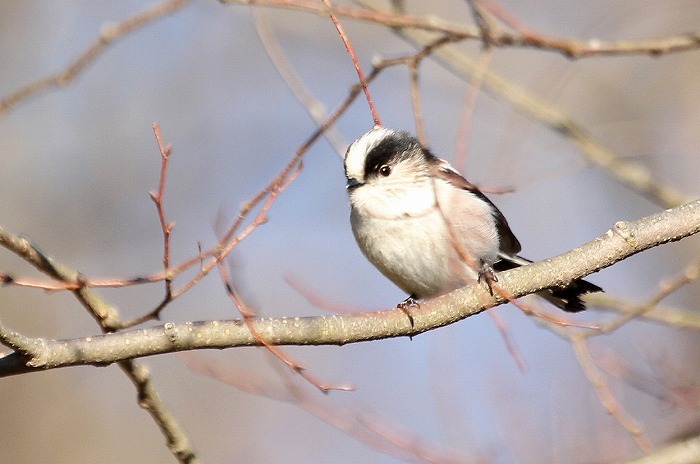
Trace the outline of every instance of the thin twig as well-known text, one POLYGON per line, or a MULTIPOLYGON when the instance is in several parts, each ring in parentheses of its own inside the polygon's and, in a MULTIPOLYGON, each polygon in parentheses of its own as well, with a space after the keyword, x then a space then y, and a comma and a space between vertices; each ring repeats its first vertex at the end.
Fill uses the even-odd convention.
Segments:
POLYGON ((662 300, 674 293, 684 286, 696 280, 700 277, 700 256, 698 256, 688 265, 680 275, 670 281, 663 284, 661 289, 644 304, 639 306, 634 310, 624 313, 620 317, 601 327, 600 334, 606 334, 612 332, 625 325, 630 321, 639 317, 655 309, 662 300))
POLYGON ((454 163, 456 169, 461 172, 465 172, 468 155, 468 142, 470 137, 473 117, 476 106, 476 101, 481 91, 483 82, 483 77, 491 62, 493 47, 486 47, 482 52, 477 63, 477 67, 473 75, 463 104, 459 122, 459 127, 457 131, 457 139, 455 145, 454 163))
POLYGON ((170 247, 171 245, 170 236, 175 224, 167 221, 163 203, 165 184, 167 177, 167 170, 172 149, 171 145, 165 145, 162 139, 159 123, 153 123, 153 129, 161 157, 161 169, 160 173, 159 186, 156 192, 150 191, 150 195, 156 206, 159 220, 161 226, 163 237, 163 265, 165 276, 164 280, 165 286, 165 294, 161 303, 148 316, 149 318, 158 319, 161 312, 172 299, 172 284, 173 276, 168 273, 170 266, 170 247))
POLYGON ((573 348, 580 366, 594 389, 601 403, 612 417, 624 428, 643 452, 648 453, 652 450, 651 442, 640 425, 626 413, 623 407, 610 390, 607 380, 605 378, 595 365, 591 356, 585 338, 579 336, 571 338, 573 348))
POLYGON ((329 10, 328 13, 342 40, 351 58, 360 82, 373 118, 375 126, 381 126, 381 122, 377 111, 370 94, 367 80, 363 72, 353 48, 342 27, 342 26, 333 11, 333 7, 330 0, 322 0, 324 4, 328 6, 329 10))
POLYGON ((170 292, 156 308, 144 315, 123 323, 121 328, 128 328, 156 318, 165 305, 184 294, 202 279, 220 262, 245 238, 259 226, 267 221, 267 213, 278 196, 299 174, 302 167, 301 158, 310 145, 306 145, 299 149, 292 159, 278 175, 275 179, 242 207, 237 218, 214 247, 202 253, 200 244, 199 254, 178 266, 150 276, 122 280, 116 279, 104 282, 92 281, 91 283, 110 283, 114 286, 122 286, 170 279, 194 265, 199 263, 199 273, 177 289, 170 292), (264 199, 266 199, 256 217, 242 230, 236 234, 253 208, 264 199))
POLYGON ((238 309, 246 325, 257 342, 268 350, 273 355, 285 364, 288 368, 315 387, 323 393, 327 393, 332 390, 351 391, 353 387, 343 386, 338 386, 322 383, 308 372, 306 368, 287 355, 281 348, 270 343, 266 340, 256 328, 254 322, 256 315, 250 306, 245 303, 240 295, 234 288, 227 267, 223 262, 219 262, 218 268, 228 296, 238 309))
POLYGON ((510 333, 503 319, 500 314, 494 311, 489 311, 488 314, 499 332, 504 342, 509 353, 516 363, 520 371, 524 373, 527 372, 527 366, 524 358, 521 352, 510 333))
POLYGON ((658 305, 652 311, 641 311, 642 304, 625 299, 607 293, 605 294, 588 294, 585 301, 598 310, 615 312, 623 314, 634 312, 638 314, 638 318, 676 328, 700 331, 700 314, 694 310, 658 305))
MULTIPOLYGON (((409 68, 411 82, 410 89, 411 99, 416 130, 416 135, 418 139, 424 146, 428 145, 426 132, 422 112, 422 105, 420 95, 420 89, 419 85, 420 75, 419 71, 421 63, 429 56, 433 50, 445 44, 455 41, 451 36, 443 36, 428 44, 414 54, 404 58, 405 64, 409 68)), ((395 59, 390 61, 395 63, 395 59)), ((378 67, 378 62, 374 65, 378 67)))

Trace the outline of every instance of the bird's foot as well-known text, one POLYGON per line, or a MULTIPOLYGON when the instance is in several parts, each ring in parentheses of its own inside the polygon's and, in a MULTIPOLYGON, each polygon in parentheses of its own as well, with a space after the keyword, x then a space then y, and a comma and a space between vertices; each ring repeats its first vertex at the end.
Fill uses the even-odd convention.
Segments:
POLYGON ((409 320, 410 324, 413 329, 414 326, 414 321, 412 316, 410 313, 410 307, 420 307, 419 303, 414 295, 411 295, 397 305, 397 308, 401 310, 405 314, 409 320))
POLYGON ((489 289, 489 293, 493 296, 493 283, 498 282, 498 279, 494 272, 493 267, 487 263, 482 261, 481 265, 478 271, 478 282, 485 281, 489 289))

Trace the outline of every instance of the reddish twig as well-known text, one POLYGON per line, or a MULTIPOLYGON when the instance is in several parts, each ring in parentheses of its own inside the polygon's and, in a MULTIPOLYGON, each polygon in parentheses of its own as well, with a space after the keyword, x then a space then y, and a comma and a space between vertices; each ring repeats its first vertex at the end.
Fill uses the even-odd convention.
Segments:
POLYGON ((339 407, 329 402, 329 398, 310 394, 294 381, 294 377, 288 374, 287 370, 278 370, 285 386, 280 386, 269 379, 264 378, 257 372, 242 371, 235 367, 218 361, 214 362, 196 353, 183 353, 178 356, 191 370, 199 374, 208 376, 242 391, 261 397, 291 404, 313 415, 322 421, 375 450, 409 461, 419 457, 421 462, 450 463, 485 463, 491 461, 482 456, 475 455, 466 456, 458 451, 433 442, 426 437, 411 433, 392 420, 383 417, 363 405, 357 405, 351 409, 339 407))
POLYGON ((365 308, 359 308, 355 306, 332 300, 332 299, 319 294, 308 288, 297 278, 289 275, 285 277, 285 282, 309 302, 313 306, 327 312, 339 314, 351 314, 361 312, 369 312, 373 309, 365 308))
POLYGON ((651 442, 640 425, 626 413, 623 407, 609 388, 609 384, 605 378, 595 365, 587 344, 586 338, 582 336, 573 336, 571 340, 577 359, 582 370, 593 387, 602 405, 615 420, 619 423, 635 442, 643 452, 648 453, 652 450, 652 446, 651 442))
MULTIPOLYGON (((165 284, 165 294, 163 299, 159 305, 150 313, 145 316, 146 320, 151 319, 159 319, 160 313, 172 299, 172 284, 173 276, 169 273, 170 265, 170 236, 175 224, 167 221, 164 209, 163 201, 165 185, 170 156, 172 152, 172 146, 163 143, 159 125, 156 121, 153 125, 153 129, 161 157, 161 167, 159 185, 158 190, 149 192, 151 198, 155 203, 159 220, 163 235, 163 265, 165 276, 164 280, 165 284)), ((132 325, 141 322, 134 320, 132 325)))
POLYGON ((467 92, 462 108, 457 135, 454 160, 455 168, 461 172, 466 172, 466 163, 468 155, 468 143, 470 136, 472 123, 472 119, 476 105, 476 101, 481 90, 484 75, 489 66, 493 55, 492 51, 492 47, 485 48, 478 61, 476 72, 472 75, 471 84, 467 92))
POLYGON ((528 305, 521 301, 515 300, 500 288, 497 283, 493 287, 494 291, 510 302, 528 316, 532 316, 547 323, 560 327, 570 327, 589 330, 595 332, 600 330, 600 325, 595 323, 591 324, 573 321, 567 316, 570 314, 562 311, 557 311, 558 316, 537 310, 533 305, 528 305))
POLYGON ((272 354, 280 360, 290 369, 323 393, 327 393, 332 390, 338 390, 347 391, 352 390, 352 387, 324 384, 308 373, 305 367, 299 364, 285 353, 281 348, 270 343, 262 336, 253 323, 256 318, 256 314, 244 301, 240 295, 236 292, 231 280, 227 267, 222 261, 218 261, 218 268, 227 293, 230 298, 238 309, 246 325, 255 339, 272 354))
MULTIPOLYGON (((163 234, 163 265, 166 273, 170 266, 170 235, 174 227, 175 223, 169 223, 166 218, 163 203, 164 192, 167 173, 167 169, 169 162, 169 157, 172 152, 172 145, 164 145, 161 134, 159 125, 156 121, 153 125, 153 129, 161 156, 161 168, 159 186, 157 192, 151 191, 149 194, 156 205, 157 211, 163 234)), ((170 295, 170 285, 172 280, 171 276, 165 276, 166 288, 166 293, 170 295)))
POLYGON ((340 36, 352 60, 367 101, 371 113, 374 121, 375 126, 381 126, 381 122, 377 111, 370 94, 367 80, 362 70, 353 48, 340 23, 332 9, 333 7, 330 0, 323 0, 324 3, 329 9, 328 13, 340 36))
POLYGON ((452 42, 451 36, 446 36, 441 37, 425 46, 419 51, 410 57, 406 57, 405 63, 409 70, 410 74, 410 92, 416 130, 416 135, 421 144, 427 147, 427 136, 423 119, 419 85, 419 67, 423 60, 428 57, 433 50, 445 44, 452 42))
POLYGON ((504 342, 509 353, 516 363, 520 371, 524 373, 527 371, 527 366, 521 352, 509 332, 500 314, 494 311, 488 311, 488 314, 494 323, 500 334, 504 342))
POLYGON ((427 146, 427 136, 422 114, 422 107, 420 95, 419 78, 420 80, 419 67, 419 61, 413 61, 408 64, 408 68, 410 73, 410 92, 413 112, 416 130, 416 136, 422 145, 427 146))
POLYGON ((237 218, 214 247, 206 251, 202 252, 199 244, 200 253, 178 266, 150 276, 125 280, 121 284, 132 284, 172 279, 176 275, 198 263, 200 267, 198 274, 178 289, 172 290, 156 308, 148 313, 123 324, 124 328, 131 327, 155 318, 165 305, 182 295, 208 274, 212 268, 226 258, 233 248, 256 228, 267 221, 266 215, 277 197, 298 175, 302 167, 301 158, 310 146, 308 142, 300 148, 292 159, 275 178, 275 179, 250 200, 242 206, 237 218), (263 200, 265 201, 257 215, 240 233, 236 234, 251 211, 263 200))

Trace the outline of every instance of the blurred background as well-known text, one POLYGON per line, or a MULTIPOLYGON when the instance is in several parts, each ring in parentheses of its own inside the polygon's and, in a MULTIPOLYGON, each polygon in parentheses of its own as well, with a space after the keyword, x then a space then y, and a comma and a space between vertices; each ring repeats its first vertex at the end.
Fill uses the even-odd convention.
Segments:
MULTIPOLYGON (((236 217, 239 206, 270 181, 317 126, 286 86, 259 41, 250 7, 199 0, 117 42, 65 88, 45 92, 18 105, 0 119, 0 225, 26 237, 51 256, 89 276, 138 276, 161 269, 162 235, 149 190, 157 188, 160 159, 151 124, 159 122, 164 139, 174 146, 164 203, 169 220, 175 221, 172 256, 174 264, 197 254, 197 244, 214 245, 216 217, 236 217)), ((286 350, 325 383, 354 385, 356 391, 323 395, 287 372, 264 350, 250 348, 145 359, 161 396, 186 429, 202 462, 424 462, 430 457, 384 452, 324 422, 298 404, 262 398, 187 367, 216 366, 241 382, 260 380, 273 395, 288 396, 291 384, 312 404, 346 420, 356 414, 398 441, 405 451, 417 446, 463 462, 614 462, 640 453, 620 424, 607 415, 568 344, 509 304, 495 309, 528 368, 521 372, 489 314, 485 314, 415 337, 336 347, 297 347, 286 350)), ((697 197, 700 166, 700 62, 697 51, 653 57, 641 55, 570 60, 555 52, 505 47, 494 51, 489 68, 570 116, 610 150, 648 168, 657 180, 697 197)), ((522 243, 524 256, 537 260, 556 255, 605 233, 617 220, 634 220, 663 209, 588 164, 574 146, 560 135, 514 110, 504 98, 481 92, 473 109, 465 176, 487 190, 512 189, 512 193, 492 196, 522 243)), ((234 254, 233 279, 257 313, 268 316, 324 315, 287 282, 291 279, 308 292, 357 310, 391 308, 406 296, 365 261, 352 238, 341 156, 323 139, 306 154, 302 175, 276 200, 268 222, 238 246, 234 254)), ((137 406, 134 388, 117 366, 68 368, 0 380, 0 455, 6 463, 66 462, 175 462, 151 418, 137 406)), ((617 399, 658 447, 700 425, 698 402, 680 405, 663 397, 664 379, 682 379, 691 392, 698 391, 700 356, 699 333, 640 321, 590 343, 602 359, 624 360, 638 382, 608 376, 617 399)), ((134 15, 152 2, 6 1, 0 3, 0 96, 65 67, 98 38, 101 27, 134 15)), ((697 1, 501 1, 502 5, 530 27, 554 35, 616 40, 666 37, 698 30, 700 5, 697 1)), ((265 10, 275 37, 309 91, 332 110, 358 79, 342 43, 327 17, 286 10, 265 10)), ((0 290, 0 320, 29 337, 70 338, 98 333, 95 323, 71 295, 4 286, 0 290)), ((610 294, 636 302, 645 301, 700 253, 700 241, 694 237, 632 257, 589 278, 610 294)), ((451 161, 469 83, 429 59, 421 67, 421 92, 428 142, 434 152, 451 161)), ((163 322, 238 318, 215 272, 164 311, 163 322)), ((399 66, 385 71, 370 87, 385 126, 414 132, 408 69, 399 66)), ((390 58, 412 53, 414 48, 380 25, 342 20, 366 71, 375 57, 390 58)), ((146 313, 161 301, 163 286, 157 285, 98 291, 128 319, 146 313)), ((407 12, 472 24, 465 1, 406 2, 407 12)), ((373 125, 365 100, 358 99, 336 125, 347 144, 373 125)), ((697 312, 700 289, 697 282, 668 297, 664 304, 697 312)), ((9 252, 0 250, 0 271, 19 276, 40 275, 9 252)), ((610 319, 609 314, 591 310, 580 318, 591 323, 610 319)), ((481 44, 467 41, 459 47, 473 58, 480 54, 481 44)))

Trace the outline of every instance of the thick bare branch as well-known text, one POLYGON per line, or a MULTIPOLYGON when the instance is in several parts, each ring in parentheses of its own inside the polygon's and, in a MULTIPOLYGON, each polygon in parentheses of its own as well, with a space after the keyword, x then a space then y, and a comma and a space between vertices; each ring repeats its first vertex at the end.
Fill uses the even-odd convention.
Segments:
MULTIPOLYGON (((79 273, 55 261, 41 252, 26 239, 12 234, 0 226, 0 245, 15 253, 44 273, 76 287, 72 292, 98 323, 104 332, 109 333, 120 327, 121 323, 117 310, 102 299, 94 290, 81 285, 81 277, 79 273)), ((191 464, 198 462, 184 430, 170 413, 154 387, 149 373, 146 367, 135 361, 125 358, 119 361, 119 365, 136 387, 140 406, 148 411, 161 430, 173 455, 182 463, 191 464)), ((29 339, 15 332, 8 331, 0 326, 0 338, 2 342, 16 350, 16 354, 4 358, 0 358, 0 362, 11 357, 24 359, 27 366, 31 365, 35 353, 49 347, 41 347, 42 341, 29 339)), ((83 357, 79 352, 73 352, 74 356, 83 357)))
MULTIPOLYGON (((170 323, 152 328, 67 340, 29 339, 0 326, 0 340, 17 352, 0 359, 0 376, 81 364, 107 364, 128 359, 183 350, 259 345, 259 341, 241 320, 180 323, 170 323)), ((412 328, 401 309, 346 315, 282 318, 261 318, 251 321, 258 335, 272 345, 336 345, 403 336, 410 336, 450 324, 508 301, 498 293, 491 295, 483 285, 471 285, 426 302, 411 311, 415 322, 412 328)), ((498 274, 500 287, 508 294, 516 298, 553 286, 560 286, 609 266, 641 251, 700 232, 700 200, 632 222, 618 222, 609 231, 592 241, 567 253, 530 265, 498 274)), ((0 228, 0 239, 7 234, 0 228)))

